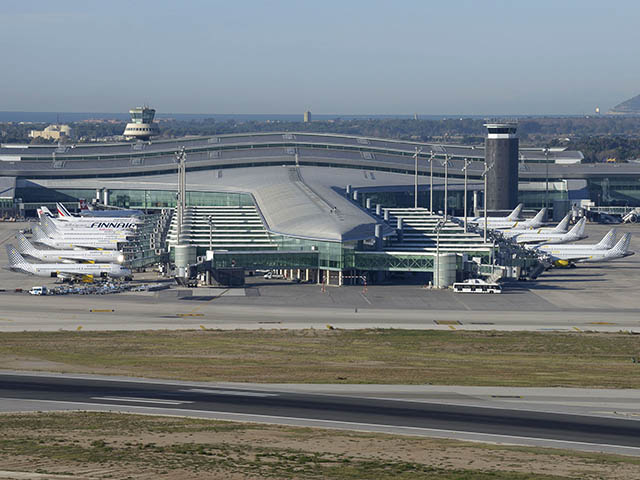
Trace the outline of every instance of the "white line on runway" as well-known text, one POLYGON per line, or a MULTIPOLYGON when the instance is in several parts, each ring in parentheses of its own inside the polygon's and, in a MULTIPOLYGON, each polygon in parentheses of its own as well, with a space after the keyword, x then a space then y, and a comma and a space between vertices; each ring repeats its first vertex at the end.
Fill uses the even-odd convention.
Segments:
POLYGON ((371 305, 373 303, 362 293, 360 293, 360 294, 365 301, 369 304, 371 305))
POLYGON ((194 403, 191 401, 182 401, 162 399, 151 399, 139 397, 90 397, 93 399, 98 400, 121 401, 128 402, 145 403, 149 403, 171 405, 179 405, 189 403, 194 403))
MULTIPOLYGON (((181 416, 188 417, 187 413, 214 415, 218 419, 243 422, 268 423, 305 422, 321 428, 327 428, 360 431, 383 431, 387 429, 394 429, 405 432, 405 434, 449 438, 457 438, 450 435, 466 435, 465 440, 484 442, 504 443, 509 441, 513 444, 523 444, 522 441, 539 442, 548 442, 556 445, 560 448, 582 447, 601 448, 614 448, 624 450, 631 455, 640 455, 640 447, 600 443, 585 442, 534 437, 488 433, 459 430, 436 429, 432 428, 368 423, 295 417, 215 411, 188 409, 177 409, 181 416)), ((106 407, 117 407, 153 410, 164 410, 160 407, 132 405, 120 405, 86 402, 82 402, 36 399, 0 398, 2 400, 64 404, 106 407)), ((168 415, 165 413, 158 413, 158 415, 168 415)))
POLYGON ((193 388, 189 389, 179 390, 182 392, 187 392, 202 393, 220 395, 246 396, 253 397, 262 397, 279 396, 275 393, 269 393, 255 392, 245 391, 237 390, 239 391, 228 390, 206 389, 193 388))

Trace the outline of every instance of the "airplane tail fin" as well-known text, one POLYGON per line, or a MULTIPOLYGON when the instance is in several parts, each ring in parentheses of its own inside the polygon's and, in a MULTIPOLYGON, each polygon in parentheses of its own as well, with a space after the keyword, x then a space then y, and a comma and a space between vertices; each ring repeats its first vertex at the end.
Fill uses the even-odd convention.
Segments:
POLYGON ((34 225, 32 228, 32 239, 37 243, 44 243, 44 242, 48 237, 39 225, 34 225))
POLYGON ((585 227, 586 223, 586 217, 584 217, 580 219, 568 233, 569 234, 576 235, 574 236, 580 237, 584 236, 585 227))
POLYGON ((558 224, 553 230, 554 233, 566 233, 568 230, 569 222, 571 217, 571 213, 567 213, 567 214, 558 224))
POLYGON ((616 242, 617 230, 616 228, 612 228, 602 239, 597 245, 596 243, 595 249, 602 250, 607 250, 613 248, 616 242))
POLYGON ((54 216, 50 210, 45 206, 41 206, 38 210, 39 215, 41 210, 43 214, 44 214, 51 218, 55 217, 54 216))
POLYGON ((534 216, 529 225, 535 228, 541 226, 544 222, 547 212, 547 208, 545 207, 538 212, 535 217, 534 216))
POLYGON ((631 233, 625 233, 618 242, 609 252, 610 254, 615 255, 623 255, 628 252, 629 247, 631 238, 631 233))
POLYGON ((56 205, 58 213, 61 217, 70 217, 72 216, 65 206, 62 203, 58 202, 57 201, 56 205))
POLYGON ((41 219, 41 228, 44 233, 48 236, 53 236, 59 232, 57 228, 53 222, 46 216, 41 219))
POLYGON ((31 264, 25 260, 23 256, 11 245, 7 245, 6 247, 9 264, 9 268, 15 269, 19 269, 24 271, 31 272, 32 268, 31 264))
POLYGON ((33 256, 33 254, 37 252, 37 250, 29 241, 23 234, 19 233, 15 237, 17 241, 17 249, 20 253, 33 256))
POLYGON ((523 203, 519 203, 514 209, 507 217, 507 220, 512 221, 516 221, 520 219, 520 215, 524 205, 523 203))

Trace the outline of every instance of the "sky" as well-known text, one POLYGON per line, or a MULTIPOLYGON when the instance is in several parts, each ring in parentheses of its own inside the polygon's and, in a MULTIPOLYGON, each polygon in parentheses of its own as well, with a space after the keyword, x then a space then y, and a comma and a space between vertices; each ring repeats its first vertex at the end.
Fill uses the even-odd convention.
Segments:
POLYGON ((132 106, 147 103, 159 112, 237 114, 290 114, 308 110, 318 114, 534 115, 591 114, 598 105, 602 112, 640 92, 640 27, 640 2, 623 0, 394 0, 171 0, 47 0, 3 0, 0 4, 0 44, 2 48, 0 79, 0 111, 125 112, 132 106))

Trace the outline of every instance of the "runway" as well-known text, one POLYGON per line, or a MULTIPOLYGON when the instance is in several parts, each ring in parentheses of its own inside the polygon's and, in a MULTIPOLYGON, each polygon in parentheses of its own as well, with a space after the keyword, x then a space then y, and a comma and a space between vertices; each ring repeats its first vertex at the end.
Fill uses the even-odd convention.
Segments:
MULTIPOLYGON (((548 412, 543 409, 529 409, 498 402, 491 406, 469 405, 473 397, 453 393, 432 395, 430 399, 381 398, 394 392, 380 393, 380 397, 358 394, 358 389, 351 386, 344 391, 338 389, 331 393, 295 388, 261 386, 151 381, 132 379, 107 379, 103 377, 0 373, 0 411, 103 410, 165 415, 174 415, 267 423, 272 423, 450 438, 501 443, 546 446, 593 451, 602 451, 640 456, 640 422, 636 420, 603 416, 548 412)), ((401 386, 395 396, 407 395, 401 386)))

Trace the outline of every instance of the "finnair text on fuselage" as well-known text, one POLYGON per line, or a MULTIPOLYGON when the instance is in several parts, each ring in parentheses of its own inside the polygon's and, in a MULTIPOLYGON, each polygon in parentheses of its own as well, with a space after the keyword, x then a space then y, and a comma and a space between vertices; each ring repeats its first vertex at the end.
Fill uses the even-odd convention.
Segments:
POLYGON ((95 228, 102 229, 100 228, 111 229, 132 229, 136 228, 136 224, 127 222, 94 222, 90 224, 90 228, 95 228))

